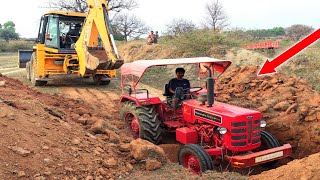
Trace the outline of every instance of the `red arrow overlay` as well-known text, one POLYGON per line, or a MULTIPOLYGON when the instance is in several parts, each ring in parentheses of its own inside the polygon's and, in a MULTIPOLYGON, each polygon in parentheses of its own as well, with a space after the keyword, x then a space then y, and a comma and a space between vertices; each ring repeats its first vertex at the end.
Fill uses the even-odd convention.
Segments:
POLYGON ((275 67, 276 68, 285 62, 298 53, 316 41, 320 38, 320 29, 318 29, 299 42, 283 53, 274 59, 275 60, 269 61, 267 58, 267 61, 266 61, 258 74, 259 75, 263 75, 272 73, 276 73, 275 67))

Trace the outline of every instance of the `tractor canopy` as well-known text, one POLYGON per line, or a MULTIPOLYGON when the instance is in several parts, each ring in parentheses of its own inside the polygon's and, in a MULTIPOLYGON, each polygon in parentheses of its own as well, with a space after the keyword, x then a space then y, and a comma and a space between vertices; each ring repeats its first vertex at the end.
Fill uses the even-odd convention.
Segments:
POLYGON ((199 71, 205 72, 208 70, 203 66, 205 65, 209 66, 212 70, 214 72, 218 71, 218 72, 222 73, 231 65, 231 61, 225 60, 220 60, 212 58, 206 57, 198 57, 196 58, 188 58, 174 59, 152 60, 139 60, 129 63, 125 63, 121 68, 121 75, 133 75, 138 77, 141 78, 146 70, 151 67, 156 66, 178 65, 191 64, 199 64, 199 71))

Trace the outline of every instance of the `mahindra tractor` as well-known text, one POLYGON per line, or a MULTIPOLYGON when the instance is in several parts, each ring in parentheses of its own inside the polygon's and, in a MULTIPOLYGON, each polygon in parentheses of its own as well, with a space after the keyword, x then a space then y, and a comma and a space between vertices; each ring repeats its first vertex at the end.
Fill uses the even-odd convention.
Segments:
MULTIPOLYGON (((177 141, 183 144, 179 150, 178 157, 179 163, 197 174, 207 170, 212 170, 217 162, 228 161, 232 167, 241 168, 249 167, 257 165, 270 166, 277 162, 280 159, 285 158, 291 155, 292 149, 290 144, 281 145, 275 137, 264 129, 266 126, 266 121, 264 121, 260 112, 235 106, 220 102, 214 100, 217 95, 214 89, 216 79, 231 65, 230 61, 213 59, 215 58, 202 57, 202 58, 169 59, 163 60, 140 60, 124 64, 121 69, 121 73, 122 95, 120 101, 120 118, 124 120, 126 126, 130 131, 133 136, 147 140, 155 144, 159 144, 166 133, 175 133, 175 137, 177 141), (173 106, 172 101, 172 96, 168 94, 168 85, 164 83, 164 95, 165 99, 151 94, 149 89, 138 88, 138 85, 145 73, 147 69, 157 66, 166 67, 171 65, 182 66, 192 63, 196 69, 197 75, 199 82, 196 87, 192 82, 193 87, 187 89, 177 88, 175 93, 175 98, 178 98, 178 105, 173 106)), ((155 75, 159 77, 166 73, 155 75)), ((154 82, 159 80, 154 78, 154 82)))

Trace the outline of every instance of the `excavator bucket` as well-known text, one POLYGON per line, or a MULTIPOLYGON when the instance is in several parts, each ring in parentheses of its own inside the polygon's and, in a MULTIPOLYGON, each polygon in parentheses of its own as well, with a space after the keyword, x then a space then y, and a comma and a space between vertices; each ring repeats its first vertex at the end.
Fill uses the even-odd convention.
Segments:
POLYGON ((93 49, 88 49, 88 51, 86 53, 86 66, 89 70, 102 69, 107 69, 111 62, 108 61, 108 57, 104 49, 95 49, 91 48, 93 49))
POLYGON ((26 67, 26 63, 29 61, 30 61, 33 51, 34 50, 18 50, 18 55, 19 59, 18 57, 19 61, 18 64, 19 68, 24 68, 26 67))
POLYGON ((85 54, 86 58, 86 64, 85 64, 88 71, 86 72, 88 73, 93 70, 93 71, 97 69, 98 70, 109 70, 116 69, 120 68, 123 63, 123 60, 119 59, 114 62, 112 62, 109 58, 107 54, 103 48, 99 48, 95 47, 93 48, 88 48, 85 54))

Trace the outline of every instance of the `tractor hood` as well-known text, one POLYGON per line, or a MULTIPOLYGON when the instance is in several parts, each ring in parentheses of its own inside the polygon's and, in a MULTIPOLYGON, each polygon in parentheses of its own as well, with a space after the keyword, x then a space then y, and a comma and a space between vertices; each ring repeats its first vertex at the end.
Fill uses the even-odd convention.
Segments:
POLYGON ((201 117, 205 119, 212 120, 217 117, 220 117, 221 122, 219 123, 222 123, 223 119, 236 119, 234 120, 247 119, 250 115, 250 119, 254 120, 258 120, 262 118, 262 114, 260 112, 228 104, 219 102, 216 101, 213 105, 213 107, 207 107, 207 105, 201 105, 199 104, 201 103, 196 100, 188 100, 183 103, 184 112, 190 111, 189 112, 195 117, 193 118, 201 117))

